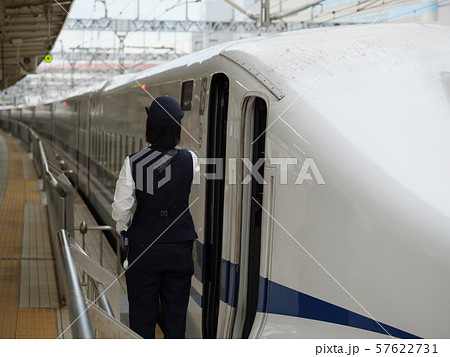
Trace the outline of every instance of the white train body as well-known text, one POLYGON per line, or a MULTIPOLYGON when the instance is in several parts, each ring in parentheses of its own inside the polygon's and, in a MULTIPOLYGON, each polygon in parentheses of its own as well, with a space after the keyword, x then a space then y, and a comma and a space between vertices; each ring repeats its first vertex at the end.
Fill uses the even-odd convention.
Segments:
POLYGON ((185 114, 181 146, 191 149, 201 158, 214 156, 224 159, 224 179, 214 181, 205 179, 203 164, 200 184, 194 184, 191 192, 192 212, 199 238, 194 248, 195 266, 188 316, 187 337, 322 338, 364 338, 397 337, 450 338, 450 26, 425 24, 397 24, 327 28, 261 37, 218 46, 151 69, 132 77, 126 75, 116 78, 83 93, 35 108, 3 111, 2 117, 13 117, 30 123, 65 153, 65 158, 77 173, 77 184, 107 223, 111 223, 110 206, 116 178, 124 157, 144 145, 145 110, 152 100, 149 96, 170 95, 184 102, 185 114), (260 173, 266 184, 241 184, 247 173, 243 158, 265 158, 260 173))

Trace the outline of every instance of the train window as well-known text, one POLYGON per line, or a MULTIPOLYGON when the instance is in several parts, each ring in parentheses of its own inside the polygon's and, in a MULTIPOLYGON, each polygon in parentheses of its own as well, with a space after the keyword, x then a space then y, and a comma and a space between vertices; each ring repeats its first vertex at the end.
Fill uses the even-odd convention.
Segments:
POLYGON ((142 150, 143 148, 143 141, 141 137, 139 144, 139 150, 142 150))
POLYGON ((183 111, 190 111, 191 109, 192 104, 193 88, 193 83, 195 83, 191 80, 192 81, 187 81, 183 83, 182 88, 181 106, 183 111))
POLYGON ((206 103, 207 84, 207 78, 205 77, 206 78, 202 78, 201 85, 200 98, 199 113, 200 115, 204 115, 206 103))
POLYGON ((114 166, 113 168, 114 172, 117 172, 119 167, 120 160, 119 155, 119 149, 118 144, 119 142, 118 135, 116 132, 114 135, 114 166))
POLYGON ((119 168, 120 170, 120 165, 122 164, 123 158, 123 146, 122 134, 120 134, 119 138, 118 147, 119 145, 119 150, 118 154, 119 156, 118 160, 119 168))
POLYGON ((103 134, 104 138, 103 159, 103 165, 105 165, 106 166, 108 162, 108 137, 107 132, 104 131, 103 134))
POLYGON ((106 140, 105 133, 102 129, 101 132, 101 156, 100 161, 104 166, 106 154, 106 140))
POLYGON ((125 154, 128 155, 129 153, 129 139, 128 135, 126 135, 125 142, 125 154))
POLYGON ((102 162, 105 167, 108 161, 108 137, 107 132, 103 131, 103 146, 104 144, 103 151, 103 157, 102 162))
POLYGON ((136 150, 135 145, 135 137, 132 137, 132 140, 131 151, 133 154, 136 150))
POLYGON ((102 162, 103 148, 103 135, 101 130, 99 130, 98 145, 99 145, 98 152, 98 162, 100 163, 102 162))
POLYGON ((111 171, 113 170, 114 166, 114 154, 113 150, 114 146, 114 134, 112 133, 108 133, 109 141, 108 149, 109 153, 108 158, 108 166, 111 171))
POLYGON ((117 140, 117 134, 115 133, 113 133, 112 148, 112 171, 115 172, 116 172, 117 166, 117 140))
POLYGON ((97 155, 98 155, 97 159, 99 163, 101 162, 102 148, 102 134, 100 128, 98 131, 98 142, 97 155))
POLYGON ((109 170, 111 170, 112 164, 112 142, 113 136, 112 138, 112 133, 108 132, 107 135, 107 166, 109 170))
POLYGON ((106 132, 107 143, 106 148, 107 155, 106 156, 106 167, 109 169, 107 170, 111 170, 112 159, 111 150, 112 136, 110 132, 106 132))
POLYGON ((95 137, 96 147, 96 158, 99 163, 100 160, 100 139, 101 141, 100 131, 97 129, 95 137))
POLYGON ((95 159, 96 152, 95 137, 95 130, 93 130, 92 133, 91 140, 92 154, 92 158, 95 159))
POLYGON ((91 131, 91 139, 90 137, 91 142, 92 154, 92 158, 95 159, 95 140, 94 135, 95 131, 91 131))
POLYGON ((96 159, 97 159, 97 131, 95 130, 92 131, 92 136, 91 141, 92 139, 93 158, 96 159))

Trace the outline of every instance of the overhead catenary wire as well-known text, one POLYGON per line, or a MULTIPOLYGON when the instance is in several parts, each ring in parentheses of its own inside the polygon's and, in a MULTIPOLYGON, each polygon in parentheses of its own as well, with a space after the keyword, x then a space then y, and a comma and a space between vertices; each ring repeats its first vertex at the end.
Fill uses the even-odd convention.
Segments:
MULTIPOLYGON (((321 18, 325 18, 333 16, 332 19, 325 20, 325 22, 332 22, 333 20, 340 19, 353 16, 365 14, 370 14, 369 10, 374 10, 385 5, 390 2, 385 0, 364 0, 366 1, 356 2, 344 8, 332 11, 328 11, 318 15, 315 19, 319 23, 321 18), (358 8, 353 10, 350 9, 360 6, 359 5, 370 2, 372 3, 368 4, 363 8, 358 8), (350 10, 347 12, 343 11, 350 10)), ((420 8, 409 10, 402 14, 387 18, 380 21, 382 22, 386 22, 403 16, 428 7, 436 6, 436 4, 430 4, 420 8)), ((396 5, 407 3, 412 3, 412 0, 398 0, 396 5)), ((438 7, 442 4, 447 2, 447 0, 437 4, 438 7)))
MULTIPOLYGON (((439 5, 445 4, 450 2, 450 0, 448 0, 441 2, 442 3, 437 2, 433 4, 426 5, 422 7, 416 9, 412 9, 410 10, 395 16, 389 18, 391 19, 400 18, 406 15, 411 14, 413 15, 416 11, 418 11, 431 7, 439 7, 439 5)), ((384 22, 386 21, 385 19, 384 22)))

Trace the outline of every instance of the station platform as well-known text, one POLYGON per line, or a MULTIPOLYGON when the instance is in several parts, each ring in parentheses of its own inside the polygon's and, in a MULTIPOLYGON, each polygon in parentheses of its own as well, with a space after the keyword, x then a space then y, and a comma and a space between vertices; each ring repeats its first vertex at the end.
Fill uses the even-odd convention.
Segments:
MULTIPOLYGON (((0 131, 0 338, 13 339, 72 338, 68 308, 60 305, 55 269, 55 261, 52 253, 46 202, 46 194, 43 190, 43 183, 36 174, 31 154, 27 151, 20 140, 1 130, 0 131)), ((103 248, 102 265, 112 273, 116 272, 116 255, 103 234, 98 231, 90 231, 85 235, 86 253, 96 261, 100 262, 100 248, 99 240, 103 239, 103 248)), ((75 228, 83 221, 90 225, 98 225, 84 202, 77 195, 74 207, 74 216, 75 228)), ((75 229, 75 239, 81 246, 82 236, 78 229, 75 229)), ((126 298, 125 281, 121 279, 121 294, 126 298)))
POLYGON ((68 312, 60 308, 57 291, 54 261, 52 255, 48 227, 48 221, 46 209, 42 202, 41 191, 39 187, 39 181, 34 169, 31 159, 20 141, 0 131, 0 316, 0 338, 56 338, 63 330, 64 325, 68 325, 68 312))

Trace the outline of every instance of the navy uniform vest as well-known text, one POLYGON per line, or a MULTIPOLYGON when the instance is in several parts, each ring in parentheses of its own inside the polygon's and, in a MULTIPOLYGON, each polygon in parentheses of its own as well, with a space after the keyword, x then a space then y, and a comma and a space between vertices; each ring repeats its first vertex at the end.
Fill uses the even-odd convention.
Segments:
POLYGON ((171 157, 166 154, 168 150, 151 146, 129 156, 132 177, 135 183, 135 191, 137 206, 131 225, 127 231, 127 238, 134 241, 150 244, 157 239, 157 243, 181 242, 196 239, 197 236, 189 209, 189 198, 193 176, 193 162, 191 153, 184 149, 179 149, 177 153, 164 171, 156 176, 154 172, 156 167, 171 157))

